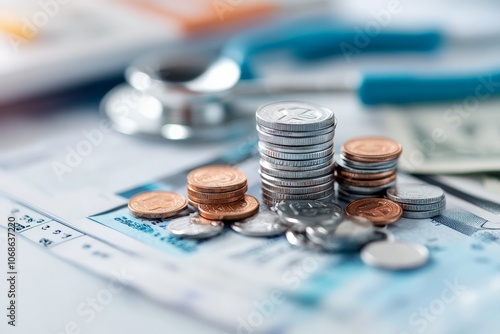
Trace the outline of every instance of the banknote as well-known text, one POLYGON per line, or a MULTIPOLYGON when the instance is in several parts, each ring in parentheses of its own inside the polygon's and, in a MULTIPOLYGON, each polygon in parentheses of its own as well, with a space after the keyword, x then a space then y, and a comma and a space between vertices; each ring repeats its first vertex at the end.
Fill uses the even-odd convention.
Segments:
POLYGON ((498 110, 498 100, 480 102, 472 99, 457 103, 426 106, 407 106, 388 109, 385 114, 390 136, 400 141, 403 146, 403 153, 399 161, 399 167, 411 173, 428 174, 444 173, 451 174, 492 171, 500 171, 500 114, 498 110))

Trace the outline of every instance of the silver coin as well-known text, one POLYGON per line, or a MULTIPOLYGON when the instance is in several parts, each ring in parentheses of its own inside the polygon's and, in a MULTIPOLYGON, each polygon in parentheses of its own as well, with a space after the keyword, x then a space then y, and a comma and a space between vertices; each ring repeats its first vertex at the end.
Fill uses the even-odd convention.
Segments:
POLYGON ((286 102, 278 102, 265 105, 259 108, 256 113, 256 119, 257 123, 266 127, 279 130, 292 131, 313 131, 336 126, 336 120, 333 112, 327 108, 316 104, 294 101, 288 101, 286 102))
POLYGON ((387 190, 387 197, 392 200, 399 203, 414 204, 427 204, 439 202, 443 199, 445 195, 443 190, 439 187, 433 185, 418 183, 412 184, 400 184, 392 188, 387 190))
POLYGON ((261 186, 267 190, 285 194, 308 194, 321 192, 327 190, 333 190, 334 185, 333 181, 322 184, 312 186, 302 187, 295 187, 297 186, 289 187, 278 186, 268 182, 264 179, 261 179, 261 186))
POLYGON ((330 162, 333 158, 333 154, 328 155, 328 156, 316 159, 304 160, 285 160, 273 158, 261 153, 260 155, 262 159, 272 164, 282 166, 298 167, 302 168, 303 167, 309 167, 321 165, 330 162))
POLYGON ((340 154, 338 158, 338 160, 343 162, 343 163, 349 167, 351 167, 357 169, 371 170, 376 169, 383 169, 392 168, 392 169, 397 167, 398 159, 380 162, 361 162, 353 160, 350 159, 341 154, 340 154))
POLYGON ((446 199, 444 198, 440 201, 435 203, 425 204, 415 204, 397 203, 406 211, 432 211, 437 210, 444 209, 446 205, 446 199))
POLYGON ((330 182, 334 180, 334 174, 329 174, 322 176, 314 178, 304 179, 295 179, 279 178, 268 175, 265 173, 260 172, 261 179, 267 181, 267 182, 277 186, 292 187, 305 187, 318 185, 330 182))
POLYGON ((271 135, 262 132, 258 129, 257 129, 259 140, 269 143, 281 145, 300 146, 312 145, 319 144, 327 142, 332 142, 333 145, 333 140, 335 132, 333 131, 327 133, 322 135, 311 137, 286 137, 271 135))
POLYGON ((344 218, 326 226, 307 226, 305 231, 308 239, 317 244, 330 251, 352 251, 360 249, 365 244, 371 240, 374 236, 374 227, 368 220, 360 217, 344 217, 344 218))
MULTIPOLYGON (((282 203, 282 199, 277 199, 269 197, 264 194, 261 194, 263 203, 269 208, 273 211, 277 211, 276 207, 281 201, 282 203)), ((315 199, 316 201, 325 202, 330 202, 335 203, 334 199, 334 195, 332 194, 321 198, 315 199)))
POLYGON ((445 208, 441 208, 439 209, 428 211, 410 211, 404 210, 402 216, 403 218, 416 219, 424 219, 433 217, 438 216, 442 214, 445 208))
POLYGON ((355 168, 347 165, 344 161, 338 158, 335 161, 336 167, 343 170, 347 172, 359 174, 375 174, 393 171, 395 168, 395 166, 386 168, 370 169, 355 168))
POLYGON ((267 148, 261 147, 261 142, 259 142, 259 152, 264 155, 277 159, 286 160, 306 160, 317 159, 332 155, 333 153, 333 145, 330 145, 327 149, 319 151, 312 152, 306 153, 285 153, 274 151, 268 150, 267 148))
MULTIPOLYGON (((372 195, 363 195, 348 193, 341 189, 338 189, 338 198, 342 200, 349 203, 359 199, 363 199, 369 197, 375 197, 372 195)), ((381 198, 383 194, 381 192, 380 196, 381 198)))
POLYGON ((262 195, 262 201, 264 205, 265 205, 273 211, 273 212, 277 210, 275 208, 277 204, 280 204, 278 203, 282 201, 277 199, 272 199, 264 195, 262 195))
POLYGON ((261 187, 262 194, 270 198, 285 200, 314 200, 330 196, 334 193, 333 184, 331 188, 325 190, 312 193, 300 194, 293 194, 281 193, 274 191, 261 187))
POLYGON ((345 191, 345 192, 357 194, 365 194, 369 195, 378 194, 384 191, 388 188, 392 187, 396 184, 396 180, 385 185, 376 187, 364 187, 352 186, 339 183, 339 189, 341 189, 345 191))
POLYGON ((333 142, 327 142, 319 144, 313 145, 298 146, 282 145, 278 145, 264 142, 260 141, 259 144, 259 148, 262 148, 272 152, 277 152, 295 154, 302 154, 321 151, 328 149, 332 146, 333 142))
POLYGON ((289 243, 294 246, 310 250, 314 250, 317 251, 321 250, 321 247, 315 244, 310 240, 309 240, 305 234, 305 233, 291 229, 289 229, 286 233, 286 238, 289 243))
POLYGON ((209 238, 217 235, 221 233, 223 229, 224 225, 221 221, 212 221, 210 222, 202 218, 197 216, 191 215, 192 216, 183 217, 172 220, 168 223, 167 227, 170 233, 178 237, 185 238, 198 239, 209 238))
POLYGON ((429 258, 429 251, 425 246, 413 243, 400 241, 376 241, 378 242, 373 242, 364 247, 361 252, 361 258, 364 263, 371 266, 393 270, 401 270, 418 268, 426 264, 429 258))
POLYGON ((260 166, 269 169, 284 171, 300 172, 313 171, 317 170, 322 169, 325 167, 331 166, 333 172, 333 160, 330 160, 325 163, 317 165, 309 166, 304 166, 300 167, 294 166, 278 165, 271 163, 268 161, 261 159, 260 160, 260 166))
POLYGON ((328 223, 329 224, 335 222, 343 217, 344 211, 340 206, 334 203, 317 200, 282 200, 276 207, 278 213, 282 222, 283 223, 290 226, 308 226, 328 223))
POLYGON ((238 233, 249 236, 260 237, 271 237, 284 234, 288 228, 281 224, 279 217, 276 213, 268 211, 262 211, 257 214, 249 218, 231 224, 231 228, 238 233))
POLYGON ((333 171, 334 167, 333 164, 325 166, 316 170, 306 171, 289 171, 279 170, 271 168, 266 167, 266 165, 261 163, 259 172, 260 171, 261 175, 265 174, 269 176, 274 177, 286 179, 310 179, 327 175, 333 175, 333 171))
POLYGON ((288 131, 269 128, 259 124, 257 124, 256 129, 260 131, 269 135, 285 137, 312 137, 320 135, 323 135, 332 131, 332 127, 327 127, 323 129, 312 131, 288 131))

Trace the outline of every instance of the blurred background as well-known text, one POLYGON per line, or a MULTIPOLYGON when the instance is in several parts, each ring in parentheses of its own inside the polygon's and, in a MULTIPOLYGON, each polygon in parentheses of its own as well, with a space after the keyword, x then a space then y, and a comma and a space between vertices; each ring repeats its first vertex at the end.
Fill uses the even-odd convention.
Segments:
MULTIPOLYGON (((490 106, 498 92, 500 43, 499 39, 498 4, 494 1, 418 1, 294 1, 195 0, 178 3, 171 1, 87 1, 71 0, 17 1, 1 0, 0 5, 0 99, 2 124, 19 118, 21 114, 36 114, 42 122, 41 113, 68 110, 68 106, 91 105, 90 111, 110 120, 115 130, 129 134, 174 140, 197 139, 225 139, 246 133, 250 126, 256 106, 267 101, 304 97, 315 101, 327 97, 330 105, 347 99, 352 105, 339 107, 339 118, 356 113, 359 122, 401 108, 419 110, 390 118, 404 117, 407 125, 410 114, 444 124, 434 126, 455 134, 447 143, 448 148, 460 144, 454 140, 472 131, 455 131, 456 124, 471 120, 463 115, 486 105, 490 106), (470 102, 465 111, 446 111, 451 102, 463 105, 468 99, 478 100, 479 107, 470 102), (111 89, 121 84, 101 103, 102 99, 111 89), (431 108, 441 108, 441 112, 426 113, 431 108), (233 64, 217 62, 228 58, 233 64)), ((433 139, 435 149, 424 154, 417 148, 419 159, 432 159, 425 172, 435 172, 445 146, 433 139)), ((467 147, 459 152, 471 155, 476 150, 498 153, 492 143, 477 142, 471 137, 463 137, 467 147)), ((391 131, 407 145, 415 146, 414 137, 403 136, 398 129, 391 131)), ((419 172, 424 169, 414 156, 413 162, 403 165, 406 169, 419 172)), ((485 168, 467 168, 451 172, 471 172, 485 168)), ((489 119, 497 115, 477 112, 489 119)))

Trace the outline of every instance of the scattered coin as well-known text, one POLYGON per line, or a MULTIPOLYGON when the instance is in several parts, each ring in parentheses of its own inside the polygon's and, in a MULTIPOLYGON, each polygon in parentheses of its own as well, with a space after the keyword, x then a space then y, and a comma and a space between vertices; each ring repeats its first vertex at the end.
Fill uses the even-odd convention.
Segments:
POLYGON ((343 215, 343 210, 338 204, 315 200, 282 200, 276 207, 282 223, 297 230, 304 230, 308 226, 324 224, 332 224, 339 220, 343 215))
POLYGON ((230 203, 220 204, 199 204, 198 209, 201 216, 208 219, 217 220, 235 220, 247 218, 252 216, 258 211, 259 207, 259 202, 253 197, 249 195, 244 195, 244 198, 238 201, 230 203))
POLYGON ((310 250, 318 251, 322 250, 320 246, 317 245, 310 240, 308 238, 304 232, 298 231, 292 229, 288 229, 285 235, 287 240, 291 245, 305 249, 310 250))
POLYGON ((221 233, 223 229, 224 225, 221 221, 210 221, 194 215, 189 216, 175 219, 169 222, 167 228, 169 232, 178 237, 184 238, 199 239, 210 238, 215 236, 221 233))
POLYGON ((332 224, 306 227, 306 236, 314 243, 329 251, 337 251, 341 252, 346 251, 354 251, 359 250, 362 246, 371 241, 380 239, 380 235, 376 234, 372 223, 365 218, 359 217, 345 217, 332 224))
POLYGON ((157 191, 153 191, 149 192, 145 192, 135 195, 129 200, 128 207, 131 213, 137 217, 153 219, 162 219, 174 216, 183 211, 187 207, 188 201, 181 195, 173 192, 157 191))
POLYGON ((233 222, 230 227, 235 231, 241 234, 254 237, 272 237, 284 234, 288 228, 286 226, 282 225, 278 216, 276 213, 268 211, 262 211, 249 218, 245 219, 241 221, 233 222))
POLYGON ((206 166, 194 170, 188 174, 187 178, 188 184, 192 190, 203 192, 225 192, 234 191, 243 187, 247 182, 246 175, 234 167, 228 166, 206 166))
POLYGON ((403 212, 402 208, 396 203, 390 200, 382 198, 365 198, 350 203, 346 208, 346 214, 350 216, 360 216, 366 218, 376 225, 387 225, 399 220, 403 212))
POLYGON ((391 270, 401 270, 418 268, 426 264, 428 260, 429 256, 428 250, 425 246, 413 243, 400 241, 394 241, 390 242, 386 241, 379 241, 377 242, 373 242, 364 247, 361 252, 361 258, 364 263, 368 265, 391 270))

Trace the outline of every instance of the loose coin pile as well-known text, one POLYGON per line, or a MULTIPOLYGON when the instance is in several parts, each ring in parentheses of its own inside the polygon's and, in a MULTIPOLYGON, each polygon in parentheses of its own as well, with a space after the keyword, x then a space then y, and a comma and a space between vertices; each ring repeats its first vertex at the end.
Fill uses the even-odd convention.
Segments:
POLYGON ((257 128, 259 140, 261 187, 263 202, 270 207, 275 205, 284 200, 326 199, 334 194, 334 182, 333 141, 336 124, 334 113, 328 108, 314 104, 299 102, 280 102, 266 105, 259 108, 256 113, 257 128))
POLYGON ((446 205, 445 192, 439 187, 427 184, 422 184, 416 183, 414 184, 401 184, 387 190, 386 197, 399 204, 403 210, 402 216, 406 218, 419 219, 429 218, 440 215, 444 210, 446 205))
POLYGON ((282 224, 287 227, 286 236, 289 243, 302 248, 313 250, 319 250, 335 252, 359 251, 363 246, 370 242, 389 239, 391 236, 384 231, 374 228, 373 224, 367 219, 360 217, 345 217, 343 213, 343 209, 335 203, 316 200, 284 200, 275 207, 282 224))
POLYGON ((350 140, 343 144, 340 155, 336 160, 336 170, 338 186, 338 194, 339 198, 347 202, 368 197, 384 197, 386 189, 396 185, 396 174, 397 162, 402 150, 402 145, 392 139, 381 137, 358 137, 350 140))
POLYGON ((192 171, 187 175, 187 188, 188 200, 190 205, 197 208, 202 204, 224 204, 238 201, 243 199, 248 188, 246 175, 237 169, 230 166, 224 166, 214 165, 199 168, 192 171))

